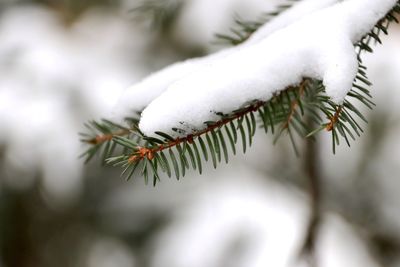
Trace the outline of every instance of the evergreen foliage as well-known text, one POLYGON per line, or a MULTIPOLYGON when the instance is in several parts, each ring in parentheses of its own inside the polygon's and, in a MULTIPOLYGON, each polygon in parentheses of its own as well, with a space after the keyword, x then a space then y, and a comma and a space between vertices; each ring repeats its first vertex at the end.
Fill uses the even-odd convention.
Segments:
MULTIPOLYGON (((374 107, 369 90, 370 83, 366 74, 366 68, 362 63, 362 52, 373 52, 370 42, 381 43, 380 37, 381 33, 388 34, 389 23, 398 22, 395 15, 400 13, 400 1, 394 7, 376 26, 355 45, 358 50, 358 56, 359 66, 357 75, 352 88, 342 105, 336 105, 325 93, 325 89, 321 81, 306 78, 297 86, 290 87, 265 102, 256 99, 230 114, 217 113, 221 120, 204 122, 207 126, 204 130, 192 133, 187 133, 178 127, 173 129, 182 138, 174 138, 164 132, 157 132, 157 138, 145 136, 138 127, 139 113, 132 118, 127 119, 128 126, 124 126, 105 120, 99 122, 93 121, 85 125, 90 132, 82 135, 82 141, 89 145, 88 149, 83 155, 88 162, 95 154, 101 154, 102 161, 114 166, 119 166, 123 167, 122 176, 129 180, 136 172, 144 177, 146 184, 151 178, 154 185, 160 180, 160 171, 165 173, 170 177, 175 176, 178 180, 185 175, 187 170, 195 168, 201 175, 204 162, 211 161, 215 169, 223 161, 228 164, 230 155, 237 153, 239 143, 244 154, 251 145, 257 128, 263 128, 265 132, 273 134, 277 141, 282 135, 288 134, 296 152, 295 135, 305 138, 311 138, 318 132, 325 130, 331 133, 332 139, 332 148, 334 153, 337 145, 344 142, 350 147, 350 141, 356 139, 363 131, 361 123, 367 121, 355 103, 358 102, 371 109, 374 107), (310 130, 310 120, 319 127, 310 130)), ((296 1, 290 1, 287 5, 279 6, 277 12, 266 14, 263 21, 247 23, 236 19, 239 28, 233 30, 234 35, 217 35, 223 40, 236 45, 246 40, 248 36, 270 18, 289 8, 296 1)))

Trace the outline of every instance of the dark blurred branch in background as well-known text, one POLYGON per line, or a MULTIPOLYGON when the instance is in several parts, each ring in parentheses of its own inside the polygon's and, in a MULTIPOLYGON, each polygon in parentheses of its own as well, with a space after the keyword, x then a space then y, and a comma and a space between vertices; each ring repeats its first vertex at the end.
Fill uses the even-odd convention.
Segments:
POLYGON ((173 25, 181 10, 185 2, 181 0, 142 0, 137 3, 130 11, 133 15, 136 21, 145 24, 153 30, 158 32, 163 35, 168 34, 172 29, 173 25))
MULTIPOLYGON (((318 239, 318 234, 321 222, 322 211, 321 208, 321 175, 319 167, 321 165, 318 142, 317 136, 313 138, 307 138, 305 141, 303 165, 305 175, 308 181, 308 186, 310 205, 310 216, 303 245, 301 246, 300 257, 304 257, 309 263, 311 267, 316 267, 317 265, 315 253, 318 239)), ((308 116, 307 123, 310 128, 315 127, 313 122, 308 116)))
MULTIPOLYGON (((120 1, 114 0, 21 0, 19 1, 6 1, 3 5, 9 6, 25 4, 37 4, 46 6, 58 12, 66 24, 69 24, 75 21, 83 13, 91 8, 96 7, 105 7, 109 8, 113 7, 117 7, 120 5, 120 1)), ((0 3, 0 11, 1 7, 2 3, 0 3)))

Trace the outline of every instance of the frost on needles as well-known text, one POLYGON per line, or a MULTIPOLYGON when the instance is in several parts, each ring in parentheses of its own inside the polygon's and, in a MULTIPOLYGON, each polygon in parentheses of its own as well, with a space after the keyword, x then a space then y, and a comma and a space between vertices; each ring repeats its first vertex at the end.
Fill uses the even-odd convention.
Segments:
POLYGON ((251 144, 258 125, 275 135, 275 141, 284 133, 288 134, 296 150, 293 132, 305 138, 325 129, 331 133, 333 152, 342 139, 350 146, 350 139, 355 140, 363 131, 358 120, 367 121, 352 102, 357 101, 371 109, 373 105, 368 87, 370 83, 366 74, 366 68, 362 63, 362 52, 372 52, 371 41, 380 42, 380 33, 387 34, 390 22, 398 22, 396 17, 400 12, 400 2, 396 0, 305 0, 291 2, 288 9, 274 14, 272 19, 260 27, 240 44, 205 57, 187 60, 170 66, 149 76, 124 92, 116 106, 112 121, 104 120, 100 122, 92 121, 85 125, 90 132, 83 134, 82 141, 90 145, 84 155, 88 161, 95 155, 101 153, 103 160, 110 164, 123 167, 123 174, 129 179, 136 172, 140 172, 146 182, 152 174, 154 184, 158 181, 160 169, 170 177, 174 174, 178 178, 185 176, 186 170, 192 168, 202 173, 203 160, 212 162, 214 168, 224 159, 227 164, 230 152, 236 154, 236 146, 240 141, 244 153, 251 144), (309 125, 318 125, 318 129, 310 129, 309 125))
MULTIPOLYGON (((335 103, 340 104, 352 87, 358 68, 357 57, 354 46, 396 4, 397 0, 347 0, 336 3, 315 12, 310 4, 311 15, 301 9, 304 16, 290 23, 283 22, 281 27, 269 32, 261 28, 255 33, 256 41, 251 39, 242 45, 207 57, 174 64, 158 73, 152 75, 139 84, 128 89, 117 105, 117 117, 123 117, 130 114, 123 113, 130 110, 143 110, 139 126, 145 135, 153 136, 156 131, 164 132, 176 137, 177 133, 171 129, 178 127, 184 130, 185 134, 201 130, 206 127, 205 121, 217 121, 220 113, 227 114, 242 107, 255 100, 268 101, 274 95, 290 86, 297 85, 305 78, 322 79, 327 94, 335 103)), ((333 1, 312 1, 318 6, 324 6, 321 2, 329 3, 333 1)), ((264 27, 269 28, 267 23, 264 27)))

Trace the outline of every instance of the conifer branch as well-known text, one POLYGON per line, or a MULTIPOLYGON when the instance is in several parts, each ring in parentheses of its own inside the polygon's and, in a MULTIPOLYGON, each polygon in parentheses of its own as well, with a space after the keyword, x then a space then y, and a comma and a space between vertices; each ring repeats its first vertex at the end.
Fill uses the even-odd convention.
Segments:
POLYGON ((400 13, 400 5, 398 1, 395 6, 383 19, 379 21, 371 31, 355 45, 358 54, 359 68, 351 90, 341 105, 334 103, 326 94, 322 82, 305 77, 299 85, 290 87, 276 94, 269 101, 263 101, 256 99, 230 114, 215 113, 220 116, 220 120, 205 122, 205 128, 197 131, 187 132, 183 129, 173 128, 179 138, 175 138, 163 132, 155 132, 157 138, 145 136, 138 127, 139 117, 129 118, 129 127, 122 126, 108 121, 92 122, 87 125, 92 134, 85 134, 82 141, 91 146, 84 154, 88 162, 100 150, 104 161, 115 166, 123 166, 123 173, 129 180, 138 170, 147 183, 152 174, 154 185, 160 179, 159 174, 160 169, 170 177, 174 173, 177 179, 186 175, 186 169, 196 169, 202 174, 202 161, 211 159, 214 169, 223 157, 227 164, 229 160, 228 144, 232 153, 236 155, 236 146, 240 139, 244 153, 249 145, 250 147, 258 124, 267 132, 271 131, 274 135, 276 126, 280 126, 274 140, 278 140, 285 131, 290 137, 296 152, 293 134, 294 132, 303 138, 310 137, 323 130, 330 132, 332 137, 332 145, 333 153, 342 138, 350 147, 350 138, 354 140, 364 132, 358 121, 368 122, 363 115, 350 100, 357 101, 370 109, 374 107, 368 87, 371 85, 366 74, 366 68, 362 63, 362 52, 374 52, 370 46, 371 40, 381 44, 380 33, 387 34, 390 22, 398 22, 395 15, 400 13), (320 125, 316 130, 310 130, 304 118, 310 118, 314 125, 320 125), (116 146, 123 150, 116 155, 114 153, 116 146), (329 120, 325 123, 321 113, 329 120))
MULTIPOLYGON (((234 112, 232 116, 228 116, 220 121, 212 122, 207 123, 208 126, 204 130, 188 135, 184 137, 171 140, 172 137, 168 136, 169 141, 166 143, 162 143, 151 148, 139 147, 138 152, 134 154, 127 160, 131 163, 142 160, 146 157, 149 160, 153 160, 155 154, 170 148, 175 147, 183 143, 193 144, 195 138, 199 137, 208 133, 211 133, 216 130, 230 123, 235 120, 240 119, 252 112, 259 111, 257 110, 266 104, 262 101, 257 101, 248 107, 247 107, 236 112, 234 112)), ((162 136, 167 134, 163 133, 157 133, 162 136)), ((255 122, 251 127, 255 128, 255 122)))

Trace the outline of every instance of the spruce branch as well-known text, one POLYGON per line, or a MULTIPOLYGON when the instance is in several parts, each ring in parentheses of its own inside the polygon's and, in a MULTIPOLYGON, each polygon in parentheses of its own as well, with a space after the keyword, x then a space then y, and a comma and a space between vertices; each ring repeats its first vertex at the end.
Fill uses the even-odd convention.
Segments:
POLYGON ((252 140, 258 126, 275 135, 275 142, 285 133, 290 137, 295 151, 297 151, 295 143, 294 133, 303 138, 310 137, 323 130, 331 133, 333 153, 343 138, 350 147, 350 139, 355 140, 363 131, 359 121, 368 122, 361 111, 356 107, 355 101, 371 109, 374 107, 368 87, 371 85, 366 74, 366 68, 362 63, 362 53, 374 51, 370 46, 371 40, 381 44, 380 33, 388 34, 389 25, 393 22, 398 22, 395 15, 400 13, 400 5, 398 1, 391 11, 375 25, 375 27, 356 44, 359 66, 352 88, 342 104, 338 105, 327 96, 322 81, 310 79, 305 77, 299 85, 289 87, 277 93, 267 101, 256 99, 243 105, 243 107, 228 114, 216 112, 220 120, 204 122, 205 126, 202 130, 194 130, 190 132, 177 127, 171 130, 181 137, 175 138, 163 132, 156 132, 156 137, 145 136, 138 128, 139 117, 129 120, 129 128, 109 121, 92 122, 86 126, 92 132, 82 140, 91 147, 84 153, 88 161, 101 150, 104 160, 109 164, 123 167, 122 175, 129 179, 138 171, 143 176, 147 183, 152 175, 154 186, 160 179, 160 172, 166 173, 170 177, 174 174, 178 180, 185 175, 188 169, 197 169, 201 175, 203 167, 203 161, 211 160, 215 169, 223 159, 227 164, 229 160, 229 150, 235 155, 237 151, 236 145, 241 142, 244 154, 248 146, 252 146, 252 140), (319 126, 313 130, 309 128, 306 118, 319 126), (115 147, 121 147, 122 153, 114 154, 115 147))
MULTIPOLYGON (((202 164, 201 153, 206 161, 210 158, 215 169, 224 157, 226 164, 229 159, 229 154, 227 144, 229 144, 232 152, 236 155, 236 146, 240 139, 245 154, 247 147, 252 145, 252 140, 257 128, 257 124, 261 124, 267 133, 270 129, 273 134, 277 125, 281 125, 277 137, 281 136, 286 130, 291 135, 292 128, 303 137, 307 132, 305 124, 300 120, 307 111, 302 107, 308 106, 307 99, 302 99, 306 94, 306 90, 314 90, 316 86, 308 86, 308 80, 304 80, 300 85, 288 88, 268 101, 255 100, 245 106, 229 114, 218 113, 220 120, 205 122, 206 127, 202 130, 186 135, 184 130, 178 128, 172 129, 184 137, 174 138, 165 133, 156 132, 158 138, 148 137, 139 132, 134 132, 130 129, 123 129, 124 126, 110 125, 118 129, 117 133, 99 123, 92 123, 105 135, 97 135, 93 138, 87 140, 87 144, 94 144, 96 148, 104 142, 117 144, 123 147, 128 153, 119 156, 111 157, 106 160, 109 164, 124 167, 123 175, 128 173, 127 179, 131 178, 138 166, 142 164, 142 174, 147 182, 151 171, 154 185, 159 179, 158 166, 171 177, 173 169, 178 179, 185 174, 190 162, 193 169, 198 169, 202 174, 202 164), (135 135, 135 140, 122 136, 127 133, 135 135), (164 152, 168 150, 170 161, 166 157, 164 152), (301 107, 301 112, 295 111, 301 107)), ((137 124, 131 127, 138 129, 137 124)))

